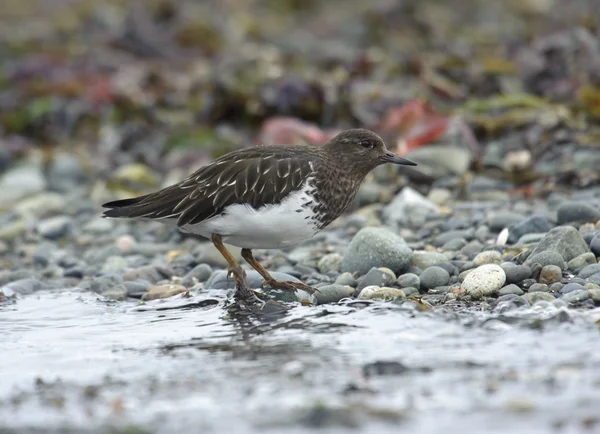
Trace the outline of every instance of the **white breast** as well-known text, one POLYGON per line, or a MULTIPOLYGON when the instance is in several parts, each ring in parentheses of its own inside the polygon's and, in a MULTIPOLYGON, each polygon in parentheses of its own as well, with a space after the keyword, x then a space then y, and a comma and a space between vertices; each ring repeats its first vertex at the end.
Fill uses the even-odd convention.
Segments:
POLYGON ((181 228, 183 231, 201 235, 210 238, 212 234, 220 234, 226 243, 239 247, 252 249, 261 248, 267 249, 274 248, 282 248, 295 245, 313 237, 318 231, 311 207, 305 205, 314 199, 307 193, 311 188, 311 183, 309 179, 301 189, 289 195, 280 204, 264 206, 257 210, 247 205, 237 204, 228 206, 222 215, 216 216, 195 225, 187 225, 181 228))

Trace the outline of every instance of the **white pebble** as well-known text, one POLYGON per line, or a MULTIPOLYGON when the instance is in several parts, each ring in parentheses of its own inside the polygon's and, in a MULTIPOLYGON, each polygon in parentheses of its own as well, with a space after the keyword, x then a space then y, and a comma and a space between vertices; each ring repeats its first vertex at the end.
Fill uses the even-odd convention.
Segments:
POLYGON ((462 289, 464 289, 466 295, 470 295, 474 299, 478 299, 485 296, 489 296, 497 292, 504 284, 506 280, 506 276, 504 271, 498 264, 485 264, 477 268, 468 274, 462 284, 462 289))

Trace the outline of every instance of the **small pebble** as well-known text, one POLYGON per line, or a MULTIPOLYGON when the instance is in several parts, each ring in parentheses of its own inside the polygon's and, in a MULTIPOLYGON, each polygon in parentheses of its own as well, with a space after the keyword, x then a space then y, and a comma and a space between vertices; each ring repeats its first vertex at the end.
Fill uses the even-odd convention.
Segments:
POLYGON ((420 286, 420 279, 418 275, 411 273, 407 273, 398 277, 396 284, 401 288, 409 288, 407 287, 419 288, 420 286))
POLYGON ((466 295, 470 295, 474 300, 489 296, 497 292, 504 284, 506 280, 506 276, 503 269, 498 264, 485 264, 475 269, 466 276, 461 286, 464 290, 466 295))
POLYGON ((147 293, 142 296, 142 300, 145 301, 168 298, 187 291, 187 290, 184 286, 176 284, 166 284, 164 285, 160 285, 152 286, 148 289, 147 293))
POLYGON ((549 285, 553 283, 560 282, 562 279, 562 269, 555 265, 545 265, 541 270, 539 278, 539 282, 543 284, 549 285))
POLYGON ((420 281, 420 287, 425 290, 430 289, 437 287, 446 285, 449 283, 450 277, 449 273, 445 269, 438 266, 431 266, 424 270, 419 277, 420 281))
POLYGON ((319 261, 317 267, 321 273, 326 274, 332 271, 340 271, 341 265, 343 260, 343 256, 338 253, 331 253, 323 256, 319 261))

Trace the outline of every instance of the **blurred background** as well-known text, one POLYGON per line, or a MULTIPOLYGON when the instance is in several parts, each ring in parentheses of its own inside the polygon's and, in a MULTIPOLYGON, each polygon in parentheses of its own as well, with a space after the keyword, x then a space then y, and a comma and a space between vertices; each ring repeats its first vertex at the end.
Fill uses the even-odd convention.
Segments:
POLYGON ((421 164, 419 172, 408 172, 409 177, 425 195, 435 184, 465 189, 476 173, 492 180, 495 190, 517 190, 526 195, 539 195, 551 190, 597 184, 600 171, 600 9, 596 0, 510 0, 499 2, 476 0, 393 0, 353 1, 279 0, 178 1, 4 0, 0 15, 0 209, 6 209, 23 198, 47 189, 64 193, 84 190, 95 201, 141 193, 177 181, 214 157, 237 148, 261 144, 309 142, 318 146, 341 129, 360 126, 376 130, 398 154, 410 155, 421 164))

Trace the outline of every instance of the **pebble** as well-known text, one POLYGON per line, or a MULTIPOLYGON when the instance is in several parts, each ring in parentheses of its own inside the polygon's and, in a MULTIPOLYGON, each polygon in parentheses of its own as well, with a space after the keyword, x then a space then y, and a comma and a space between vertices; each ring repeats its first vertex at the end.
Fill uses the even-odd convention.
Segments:
POLYGON ((443 254, 438 252, 422 251, 414 251, 413 256, 411 261, 411 265, 417 267, 422 270, 434 265, 441 263, 447 262, 447 257, 443 254))
POLYGON ((408 226, 419 227, 423 225, 427 217, 440 213, 439 207, 433 202, 425 197, 415 190, 409 187, 404 187, 401 192, 397 194, 391 202, 382 209, 382 216, 386 224, 396 228, 408 226))
POLYGON ((318 288, 319 292, 314 294, 319 305, 331 303, 336 303, 345 298, 349 297, 353 291, 351 287, 335 284, 328 285, 322 286, 318 288))
POLYGON ((475 300, 494 294, 504 285, 506 278, 504 271, 498 264, 485 264, 471 271, 465 278, 461 286, 464 290, 466 295, 470 295, 475 300))
POLYGON ((425 290, 432 289, 438 287, 447 285, 450 281, 450 277, 449 273, 445 269, 438 266, 432 266, 427 268, 423 271, 419 277, 420 281, 420 287, 425 290))
POLYGON ((533 292, 550 292, 550 289, 548 285, 543 283, 534 283, 528 288, 528 292, 532 293, 533 292))
POLYGON ((550 292, 557 293, 559 293, 562 289, 564 286, 565 285, 561 282, 556 282, 549 285, 550 292))
POLYGON ((503 229, 517 224, 523 220, 524 216, 517 214, 513 212, 505 211, 502 211, 493 213, 488 216, 487 223, 491 230, 497 232, 503 229))
POLYGON ((526 234, 519 238, 517 242, 516 241, 516 245, 526 245, 538 243, 548 234, 546 233, 529 233, 531 234, 526 234))
POLYGON ((138 280, 143 280, 148 281, 154 284, 162 280, 170 279, 173 275, 172 271, 168 268, 160 266, 152 265, 148 265, 134 269, 125 271, 122 276, 123 280, 127 281, 138 280))
POLYGON ((107 234, 111 232, 114 228, 115 224, 114 220, 109 219, 105 218, 94 218, 82 226, 83 231, 89 233, 97 235, 107 234))
POLYGON ((510 284, 508 285, 503 287, 499 290, 498 295, 501 296, 512 294, 519 296, 524 294, 524 291, 516 285, 514 284, 510 284))
POLYGON ((432 243, 435 247, 440 247, 449 242, 453 240, 460 239, 464 239, 469 240, 474 238, 475 234, 473 229, 463 229, 461 230, 453 230, 445 232, 435 237, 432 243))
MULTIPOLYGON (((16 212, 30 219, 39 219, 48 217, 63 212, 67 205, 64 197, 58 193, 52 192, 44 192, 31 197, 30 197, 19 202, 14 208, 16 212)), ((104 219, 93 219, 102 221, 104 219)))
POLYGON ((122 284, 113 287, 101 293, 103 294, 101 295, 111 300, 121 301, 126 300, 128 295, 128 291, 126 287, 122 284))
POLYGON ((547 265, 542 267, 539 278, 539 282, 548 285, 558 282, 562 281, 562 269, 555 265, 547 265))
POLYGON ((513 244, 519 240, 519 243, 521 243, 520 239, 525 235, 534 234, 544 234, 548 232, 552 229, 553 225, 548 219, 548 218, 542 215, 534 215, 524 219, 515 225, 509 232, 509 242, 513 244))
POLYGON ((321 273, 326 274, 332 271, 339 272, 340 270, 343 259, 343 256, 338 253, 331 253, 323 256, 319 261, 317 265, 317 268, 321 273))
MULTIPOLYGON (((212 243, 208 242, 209 243, 200 243, 193 248, 192 253, 195 256, 198 263, 205 263, 213 267, 220 268, 226 268, 228 265, 227 261, 220 253, 212 243)), ((236 261, 240 262, 244 261, 241 255, 241 249, 230 245, 225 245, 236 261)))
POLYGON ((74 226, 72 217, 66 216, 55 216, 39 221, 36 227, 39 234, 43 237, 52 240, 57 240, 68 236, 72 233, 74 226))
POLYGON ((371 300, 392 301, 400 299, 403 300, 407 298, 403 290, 395 288, 387 287, 372 286, 368 286, 362 290, 358 296, 358 299, 363 300, 371 300))
POLYGON ((574 222, 595 222, 600 219, 600 209, 599 209, 584 201, 569 201, 561 204, 557 210, 557 221, 559 225, 574 222))
MULTIPOLYGON (((213 273, 204 285, 206 289, 234 289, 235 287, 233 276, 227 277, 227 270, 218 270, 213 273)), ((250 288, 255 289, 261 288, 264 282, 264 278, 255 270, 246 271, 247 282, 250 288)), ((301 280, 291 275, 278 272, 269 272, 274 279, 282 281, 288 281, 301 282, 301 280)))
POLYGON ((458 251, 465 247, 466 246, 468 242, 466 239, 462 238, 458 238, 451 240, 446 243, 441 248, 445 251, 458 251))
POLYGON ((36 165, 24 165, 15 167, 4 173, 0 178, 0 191, 2 191, 2 195, 0 195, 0 208, 9 208, 23 198, 42 192, 46 187, 46 182, 40 167, 36 165))
POLYGON ((474 241, 471 241, 460 250, 460 253, 468 257, 472 257, 476 255, 482 251, 484 247, 484 245, 478 241, 476 240, 472 240, 474 241))
POLYGON ((102 265, 101 270, 104 271, 121 271, 127 268, 129 264, 128 263, 127 259, 121 256, 111 256, 106 259, 104 264, 102 265))
POLYGON ((564 285, 560 291, 561 294, 566 294, 574 291, 581 290, 585 290, 584 286, 578 283, 574 283, 572 282, 565 285, 564 285))
POLYGON ((600 289, 594 288, 593 289, 589 289, 588 292, 591 299, 595 302, 596 306, 600 305, 600 289))
POLYGON ((488 264, 498 264, 502 261, 502 257, 501 253, 495 250, 488 250, 480 253, 476 255, 472 262, 477 266, 488 264))
POLYGON ((214 269, 207 264, 199 264, 196 266, 185 275, 181 282, 182 285, 188 287, 194 286, 196 282, 203 282, 207 281, 212 274, 214 269))
POLYGON ((40 280, 32 278, 26 278, 11 282, 5 285, 0 288, 0 292, 7 294, 8 290, 10 290, 15 293, 23 295, 28 295, 38 291, 44 288, 43 284, 40 280))
POLYGON ((81 164, 77 158, 74 155, 66 153, 60 153, 55 155, 54 155, 47 172, 48 187, 53 190, 57 191, 66 192, 72 190, 77 189, 89 179, 81 164))
POLYGON ((570 304, 580 303, 590 298, 589 290, 585 289, 583 290, 575 290, 562 295, 560 298, 570 304))
POLYGON ((600 257, 600 232, 594 236, 590 242, 590 249, 593 255, 597 256, 595 257, 600 257))
POLYGON ((168 298, 187 291, 187 290, 184 286, 176 284, 166 284, 162 285, 151 286, 148 290, 147 293, 142 296, 142 300, 145 301, 168 298))
MULTIPOLYGON (((531 256, 541 253, 548 252, 553 252, 562 256, 563 260, 567 262, 576 257, 589 251, 588 246, 586 242, 575 228, 571 226, 559 226, 554 228, 543 237, 533 251, 531 256)), ((544 265, 549 265, 549 263, 545 263, 544 265)), ((555 263, 553 265, 559 265, 555 263)))
POLYGON ((401 288, 406 288, 410 287, 419 288, 420 286, 420 279, 418 275, 411 273, 407 273, 398 277, 396 284, 401 288))
POLYGON ((392 271, 388 269, 382 268, 371 268, 371 270, 361 278, 358 281, 357 291, 360 291, 364 288, 368 286, 378 286, 382 287, 384 286, 391 285, 396 279, 396 277, 392 271))
POLYGON ((596 255, 591 252, 586 252, 570 260, 567 265, 567 269, 574 271, 579 271, 584 267, 588 265, 596 263, 596 255))
POLYGON ((367 227, 360 230, 353 238, 349 245, 342 262, 341 272, 355 272, 359 275, 365 275, 372 267, 385 267, 390 269, 397 274, 405 269, 410 263, 413 256, 413 251, 408 246, 402 237, 387 229, 375 227, 367 227))
POLYGON ((358 285, 358 281, 357 280, 352 273, 347 272, 339 275, 336 279, 334 283, 337 285, 345 286, 349 286, 354 288, 358 285))
POLYGON ((547 292, 532 292, 522 295, 520 298, 522 299, 531 305, 532 305, 539 301, 544 301, 553 302, 556 298, 551 294, 547 292))
MULTIPOLYGON (((558 253, 554 251, 541 251, 543 252, 535 253, 531 254, 523 264, 527 266, 533 267, 534 264, 538 264, 542 267, 550 265, 555 265, 562 269, 566 269, 566 265, 565 261, 562 256, 558 253)), ((532 272, 532 276, 536 274, 532 272)))
POLYGON ((122 285, 127 289, 127 295, 133 297, 137 298, 141 298, 147 291, 150 286, 153 286, 150 282, 142 280, 135 280, 133 281, 125 281, 122 285))
POLYGON ((519 265, 512 263, 505 263, 501 265, 506 275, 506 282, 511 283, 517 284, 530 277, 531 275, 531 269, 526 265, 519 265))

